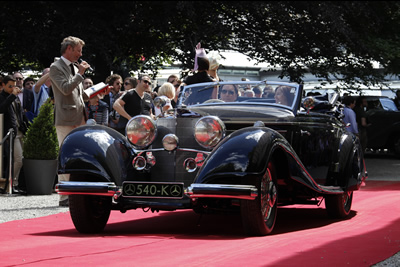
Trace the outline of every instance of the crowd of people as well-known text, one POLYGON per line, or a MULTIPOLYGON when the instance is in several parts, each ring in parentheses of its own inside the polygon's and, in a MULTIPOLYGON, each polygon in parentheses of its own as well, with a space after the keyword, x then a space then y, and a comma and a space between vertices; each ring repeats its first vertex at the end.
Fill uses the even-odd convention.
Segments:
MULTIPOLYGON (((30 77, 23 77, 22 73, 18 71, 4 77, 0 77, 0 114, 4 114, 3 137, 13 128, 13 163, 12 170, 5 168, 3 178, 10 170, 13 174, 13 193, 25 194, 24 188, 19 186, 19 181, 24 179, 20 175, 22 167, 23 149, 23 137, 29 125, 40 112, 40 108, 46 100, 50 98, 54 105, 54 124, 56 129, 59 145, 72 130, 84 124, 92 122, 110 127, 124 134, 126 124, 133 117, 140 114, 150 115, 154 118, 159 117, 164 110, 176 107, 179 90, 181 85, 207 81, 214 81, 218 79, 217 72, 218 64, 214 63, 212 69, 207 57, 195 57, 199 64, 194 75, 189 76, 184 81, 180 80, 178 75, 171 75, 166 82, 152 91, 152 78, 146 74, 136 77, 127 77, 123 78, 117 74, 113 74, 106 78, 105 82, 109 87, 109 91, 90 98, 85 94, 84 90, 94 85, 92 78, 84 74, 91 66, 85 61, 80 60, 85 42, 78 37, 68 36, 61 42, 61 57, 44 70, 38 81, 30 77), (164 99, 165 103, 162 111, 154 106, 153 99, 158 95, 164 99)), ((9 145, 8 140, 2 146, 3 152, 3 162, 7 162, 9 145)), ((68 197, 60 195, 59 206, 68 206, 68 197)), ((58 181, 69 181, 69 174, 58 175, 58 181)))
POLYGON ((360 140, 361 146, 364 152, 366 151, 367 143, 367 129, 370 125, 368 122, 366 111, 367 103, 365 96, 359 96, 356 98, 350 95, 343 96, 342 102, 344 106, 343 112, 344 116, 343 121, 347 125, 346 130, 353 133, 358 136, 360 140))
MULTIPOLYGON (((198 44, 196 51, 194 74, 181 80, 178 75, 171 75, 165 83, 153 90, 151 77, 145 74, 134 77, 123 77, 115 73, 105 79, 105 83, 109 85, 109 91, 90 98, 83 91, 93 86, 93 80, 85 74, 90 65, 85 61, 79 61, 85 42, 79 38, 70 36, 64 39, 61 44, 61 57, 44 70, 38 82, 30 77, 23 77, 22 72, 16 72, 1 78, 0 111, 4 116, 3 136, 6 136, 11 127, 14 131, 13 178, 13 193, 25 193, 19 186, 19 175, 22 167, 23 137, 30 123, 40 113, 40 108, 49 97, 54 103, 55 124, 59 146, 66 136, 75 128, 92 121, 98 124, 110 127, 125 135, 125 127, 128 121, 136 115, 143 114, 158 118, 164 111, 176 107, 181 86, 205 82, 221 81, 217 73, 219 65, 217 61, 206 56, 203 49, 198 44), (165 104, 162 110, 154 105, 153 101, 156 95, 161 97, 165 104)), ((274 90, 270 85, 262 89, 258 87, 244 89, 233 85, 224 85, 210 93, 209 99, 219 99, 225 102, 234 102, 239 96, 275 99, 276 103, 290 106, 294 96, 290 92, 290 87, 280 86, 274 90)), ((364 150, 366 146, 366 129, 368 125, 364 110, 366 102, 361 96, 356 102, 354 98, 350 96, 343 99, 345 105, 344 114, 344 121, 351 124, 347 130, 359 135, 364 150)), ((59 206, 68 206, 68 200, 66 196, 60 195, 59 206)), ((58 181, 69 181, 69 174, 58 175, 58 181)), ((7 150, 9 146, 6 142, 3 146, 3 155, 7 156, 7 150)))

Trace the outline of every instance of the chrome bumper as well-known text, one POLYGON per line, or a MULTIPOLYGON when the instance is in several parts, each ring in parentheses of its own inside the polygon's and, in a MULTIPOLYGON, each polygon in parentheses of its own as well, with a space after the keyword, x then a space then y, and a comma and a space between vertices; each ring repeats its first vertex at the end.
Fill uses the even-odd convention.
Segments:
MULTIPOLYGON (((185 191, 185 195, 192 199, 199 198, 230 198, 237 199, 254 200, 258 195, 258 191, 256 187, 251 185, 239 185, 217 184, 191 184, 185 191)), ((113 183, 101 182, 59 182, 55 188, 56 192, 61 195, 72 195, 76 194, 93 195, 109 196, 117 198, 121 193, 121 189, 113 183)))
POLYGON ((258 195, 258 191, 256 187, 251 185, 239 185, 217 184, 192 184, 185 190, 185 194, 189 196, 191 199, 198 198, 228 198, 239 199, 254 200, 258 195))
POLYGON ((120 189, 113 183, 101 182, 61 182, 55 185, 55 189, 58 194, 63 195, 83 194, 88 195, 114 196, 120 189))

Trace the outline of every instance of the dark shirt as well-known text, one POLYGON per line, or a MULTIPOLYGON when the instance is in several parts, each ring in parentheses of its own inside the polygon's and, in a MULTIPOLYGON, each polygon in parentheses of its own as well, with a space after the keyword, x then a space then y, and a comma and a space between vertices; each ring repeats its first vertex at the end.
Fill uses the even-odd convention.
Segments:
POLYGON ((0 113, 5 115, 3 117, 4 122, 3 131, 3 136, 7 136, 6 135, 11 127, 12 128, 14 129, 14 136, 16 135, 18 127, 17 120, 14 110, 12 106, 17 97, 13 94, 9 94, 5 91, 3 90, 0 94, 0 113))
POLYGON ((203 72, 198 72, 190 76, 187 76, 183 82, 187 85, 196 84, 194 83, 212 82, 213 80, 213 78, 205 71, 201 71, 203 72))
POLYGON ((52 87, 50 86, 51 87, 47 87, 47 91, 49 96, 53 101, 54 97, 54 93, 52 87))
MULTIPOLYGON (((183 82, 187 85, 190 85, 198 83, 212 82, 214 81, 212 77, 205 71, 201 71, 203 72, 198 72, 193 75, 189 76, 186 77, 183 82)), ((209 89, 211 90, 198 91, 197 94, 193 94, 189 96, 187 100, 186 99, 185 104, 194 104, 195 102, 202 103, 207 100, 211 98, 212 93, 213 89, 209 89)), ((197 91, 197 90, 202 89, 202 87, 196 88, 198 87, 195 87, 191 89, 197 91)), ((183 87, 180 93, 181 94, 184 88, 183 87)))
POLYGON ((397 108, 400 109, 400 98, 397 97, 393 99, 394 102, 397 108))
POLYGON ((23 107, 24 111, 30 111, 32 107, 32 105, 34 101, 34 96, 32 90, 26 89, 24 89, 23 92, 23 107))
POLYGON ((111 98, 109 94, 108 94, 104 96, 103 101, 104 102, 108 105, 109 112, 110 112, 112 111, 112 107, 111 103, 112 105, 111 101, 112 102, 111 98))
POLYGON ((117 92, 119 93, 114 94, 110 92, 109 94, 105 95, 103 99, 101 100, 104 102, 108 105, 109 112, 110 114, 113 110, 113 105, 116 100, 121 96, 123 92, 121 91, 117 92))
MULTIPOLYGON (((136 90, 130 90, 124 95, 123 95, 121 99, 125 102, 124 108, 127 113, 131 116, 133 117, 137 115, 151 115, 151 111, 153 106, 153 101, 151 95, 147 93, 144 93, 143 99, 139 96, 136 90)), ((128 121, 125 117, 121 116, 119 121, 123 122, 123 125, 126 125, 128 121)))
POLYGON ((357 106, 355 107, 353 108, 355 109, 353 109, 356 115, 356 119, 358 127, 359 130, 363 128, 366 128, 362 126, 361 122, 361 118, 365 118, 367 121, 367 115, 364 109, 364 108, 357 106))

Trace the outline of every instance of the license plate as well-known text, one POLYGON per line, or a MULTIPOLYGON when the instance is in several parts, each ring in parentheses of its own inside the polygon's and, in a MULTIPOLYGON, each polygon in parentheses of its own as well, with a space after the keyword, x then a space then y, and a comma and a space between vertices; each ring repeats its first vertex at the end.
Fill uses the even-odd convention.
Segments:
POLYGON ((166 198, 179 199, 183 198, 183 183, 167 183, 145 182, 123 182, 123 197, 146 198, 166 198))

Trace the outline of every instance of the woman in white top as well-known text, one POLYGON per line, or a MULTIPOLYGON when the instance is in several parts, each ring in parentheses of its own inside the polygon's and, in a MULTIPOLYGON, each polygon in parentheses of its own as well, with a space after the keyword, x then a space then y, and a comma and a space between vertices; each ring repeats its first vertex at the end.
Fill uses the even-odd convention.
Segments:
POLYGON ((155 116, 158 117, 164 112, 172 108, 171 100, 174 99, 175 95, 175 88, 173 84, 168 82, 166 82, 159 88, 158 93, 158 97, 160 97, 164 99, 166 103, 162 109, 163 109, 162 112, 160 108, 156 107, 155 108, 155 116))

